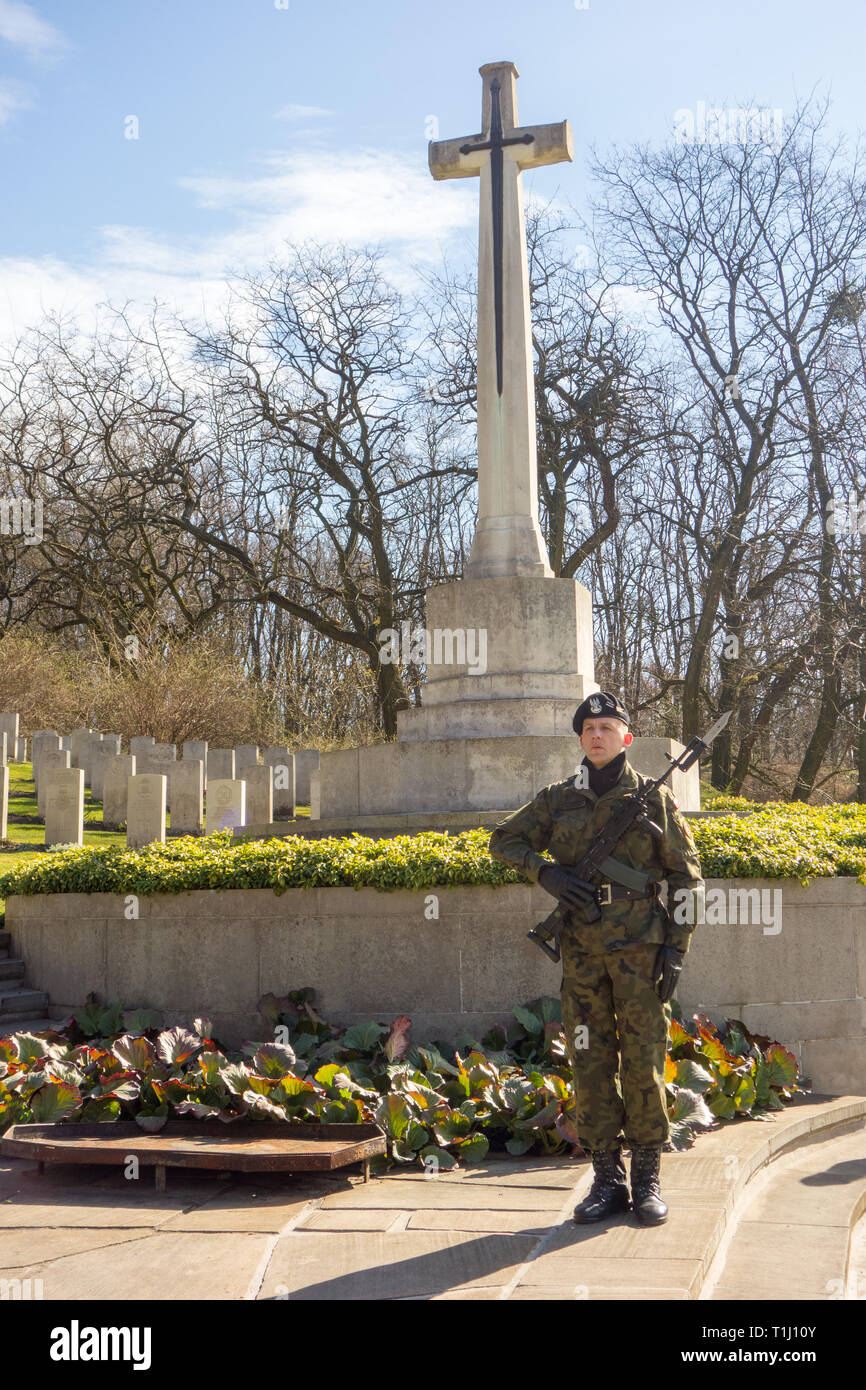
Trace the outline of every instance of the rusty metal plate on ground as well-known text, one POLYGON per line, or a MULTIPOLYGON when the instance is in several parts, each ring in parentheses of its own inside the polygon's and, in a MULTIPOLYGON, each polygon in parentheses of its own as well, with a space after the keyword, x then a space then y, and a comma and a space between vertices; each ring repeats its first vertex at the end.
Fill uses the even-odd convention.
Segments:
POLYGON ((120 1164, 135 1155, 141 1164, 174 1167, 190 1167, 248 1172, 327 1171, 387 1152, 384 1132, 375 1124, 326 1124, 234 1123, 169 1121, 158 1133, 148 1133, 134 1122, 14 1124, 0 1141, 0 1150, 4 1155, 29 1158, 42 1162, 120 1164))

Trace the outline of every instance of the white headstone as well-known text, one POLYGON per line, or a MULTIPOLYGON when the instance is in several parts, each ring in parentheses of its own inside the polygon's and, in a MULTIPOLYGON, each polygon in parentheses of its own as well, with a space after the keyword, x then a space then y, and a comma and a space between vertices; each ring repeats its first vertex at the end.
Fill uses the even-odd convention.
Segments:
POLYGON ((85 749, 94 731, 89 728, 79 728, 72 731, 70 748, 72 767, 84 767, 83 757, 85 749))
POLYGON ((209 779, 207 802, 207 820, 206 827, 208 835, 227 828, 233 829, 245 825, 245 784, 242 780, 230 779, 209 779))
POLYGON ((19 717, 18 713, 0 713, 0 733, 5 732, 7 737, 7 748, 9 758, 13 757, 19 733, 19 717))
POLYGON ((273 767, 269 766, 249 766, 244 770, 243 777, 246 787, 245 825, 267 825, 273 821, 273 767))
POLYGON ((235 776, 235 754, 233 749, 209 749, 207 763, 207 779, 232 780, 235 776))
POLYGON ((118 830, 127 820, 128 779, 136 774, 136 759, 134 755, 114 755, 107 758, 103 767, 103 828, 118 830))
POLYGON ((0 766, 5 766, 8 760, 7 753, 7 736, 4 730, 3 732, 0 732, 0 766))
POLYGON ((105 767, 110 759, 119 755, 121 746, 121 735, 105 734, 98 744, 94 743, 91 752, 91 793, 93 799, 102 801, 104 794, 104 783, 105 767))
POLYGON ((37 791, 37 809, 40 817, 45 820, 47 805, 47 796, 48 774, 57 770, 67 769, 71 767, 69 750, 59 750, 52 752, 46 752, 42 754, 40 764, 40 782, 37 791))
POLYGON ((251 766, 259 766, 259 747, 255 745, 241 745, 235 747, 235 778, 241 778, 244 770, 251 766))
POLYGON ((32 740, 32 763, 34 784, 37 790, 39 785, 39 767, 43 752, 52 752, 61 751, 61 741, 59 736, 55 731, 41 730, 34 733, 32 740))
POLYGON ((167 776, 154 774, 131 775, 128 779, 127 806, 127 847, 140 848, 155 842, 165 843, 166 833, 166 802, 167 776))
POLYGON ((139 758, 151 750, 155 743, 155 739, 151 736, 135 736, 130 739, 130 754, 139 758))
POLYGON ((319 768, 319 751, 311 749, 297 749, 294 754, 295 776, 295 792, 297 805, 310 805, 310 774, 319 768))
POLYGON ((24 763, 28 761, 28 740, 23 737, 19 737, 16 741, 16 747, 15 758, 17 762, 24 763))
POLYGON ((187 834, 200 834, 203 828, 203 780, 204 766, 203 761, 187 758, 175 763, 169 775, 171 827, 172 831, 187 834))
POLYGON ((273 787, 273 814, 275 819, 293 818, 295 814, 295 773, 294 758, 288 747, 284 745, 267 748, 264 753, 264 763, 272 767, 274 772, 273 787))
POLYGON ((7 840, 8 824, 9 767, 0 766, 0 841, 7 840))
POLYGON ((60 768, 45 773, 45 846, 61 844, 83 845, 84 773, 82 769, 70 768, 66 769, 60 768))

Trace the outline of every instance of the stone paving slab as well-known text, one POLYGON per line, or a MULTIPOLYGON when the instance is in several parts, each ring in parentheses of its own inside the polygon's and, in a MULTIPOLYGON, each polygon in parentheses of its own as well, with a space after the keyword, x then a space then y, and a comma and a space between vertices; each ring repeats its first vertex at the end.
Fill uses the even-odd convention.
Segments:
POLYGON ((569 1258, 578 1269, 583 1259, 601 1256, 632 1261, 651 1260, 660 1264, 669 1259, 704 1260, 709 1240, 722 1233, 718 1230, 721 1218, 717 1210, 710 1208, 695 1208, 688 1211, 670 1209, 667 1222, 657 1227, 644 1227, 633 1212, 621 1213, 611 1220, 587 1226, 578 1226, 570 1221, 553 1234, 541 1259, 569 1258))
POLYGON ((378 1231, 383 1232, 390 1229, 401 1216, 409 1217, 410 1213, 397 1211, 392 1208, 355 1210, 351 1209, 319 1209, 312 1212, 298 1225, 297 1230, 344 1231, 378 1231))
POLYGON ((59 1258, 48 1264, 33 1266, 26 1276, 43 1278, 45 1300, 152 1300, 156 1301, 235 1300, 241 1298, 261 1258, 263 1243, 260 1235, 233 1232, 229 1234, 167 1233, 155 1232, 146 1237, 118 1243, 109 1253, 106 1244, 81 1254, 59 1258))
POLYGON ((613 1289, 641 1291, 648 1297, 655 1296, 647 1291, 662 1292, 676 1290, 690 1298, 697 1297, 702 1277, 702 1261, 686 1259, 668 1259, 655 1263, 651 1258, 625 1262, 621 1259, 601 1256, 583 1256, 577 1261, 562 1253, 549 1255, 542 1253, 528 1265, 511 1297, 516 1297, 519 1290, 535 1287, 550 1289, 566 1287, 572 1290, 579 1289, 586 1298, 614 1298, 613 1289))
POLYGON ((544 1235, 549 1229, 549 1224, 543 1213, 528 1211, 473 1211, 449 1209, 420 1211, 410 1215, 407 1229, 412 1230, 442 1230, 486 1232, 544 1235))
POLYGON ((509 1301, 611 1301, 689 1301, 689 1292, 684 1288, 672 1288, 660 1289, 654 1285, 641 1288, 631 1288, 624 1286, 608 1285, 589 1290, 582 1288, 577 1295, 573 1286, 542 1286, 520 1285, 511 1293, 509 1301))
POLYGON ((109 1195, 87 1191, 76 1194, 74 1200, 60 1203, 56 1200, 57 1194, 51 1194, 49 1200, 31 1191, 19 1194, 14 1201, 0 1205, 0 1230, 27 1227, 50 1229, 76 1227, 134 1228, 139 1227, 157 1227, 189 1205, 189 1198, 182 1193, 157 1193, 149 1186, 145 1192, 137 1190, 109 1195))
POLYGON ((441 1170, 435 1179, 428 1178, 424 1172, 414 1167, 389 1176, 389 1180, 398 1175, 401 1181, 451 1182, 458 1181, 467 1185, 479 1183, 519 1187, 535 1187, 569 1189, 582 1175, 590 1170, 589 1158, 569 1159, 548 1159, 534 1157, 528 1163, 526 1159, 505 1159, 497 1157, 454 1171, 441 1170))
POLYGON ((442 1232, 344 1233, 337 1240, 329 1233, 297 1231, 277 1243, 258 1297, 262 1299, 275 1296, 279 1288, 287 1289, 290 1300, 378 1300, 427 1296, 440 1292, 508 1284, 535 1244, 532 1236, 491 1234, 465 1235, 442 1232))
MULTIPOLYGON (((421 1182, 407 1182, 400 1176, 380 1179, 328 1196, 325 1200, 326 1210, 339 1207, 400 1208, 423 1208, 476 1209, 480 1206, 497 1210, 546 1210, 557 1213, 562 1205, 563 1195, 561 1190, 522 1186, 518 1188, 490 1183, 463 1184, 445 1183, 438 1178, 427 1179, 421 1182)), ((575 1183, 581 1175, 575 1174, 575 1183)))
POLYGON ((101 1249, 139 1238, 139 1233, 126 1230, 113 1232, 92 1228, 38 1229, 25 1228, 17 1230, 0 1230, 0 1278, 11 1275, 20 1269, 93 1249, 101 1249))
POLYGON ((307 1207, 311 1195, 297 1195, 291 1200, 278 1193, 237 1192, 230 1189, 188 1211, 184 1211, 171 1217, 160 1226, 163 1231, 210 1232, 258 1232, 274 1234, 282 1230, 290 1220, 299 1216, 307 1207))

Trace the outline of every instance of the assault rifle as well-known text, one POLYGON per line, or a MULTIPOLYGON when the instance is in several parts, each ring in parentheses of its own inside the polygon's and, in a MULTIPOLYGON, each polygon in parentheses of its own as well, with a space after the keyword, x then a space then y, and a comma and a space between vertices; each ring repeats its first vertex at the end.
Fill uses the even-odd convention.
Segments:
MULTIPOLYGON (((658 779, 648 781, 640 792, 630 795, 618 814, 612 817, 582 859, 570 870, 577 888, 586 892, 586 902, 582 907, 584 922, 591 923, 601 919, 600 906, 611 898, 602 899, 598 892, 602 880, 611 879, 618 882, 637 877, 637 872, 609 857, 633 823, 642 825, 658 838, 664 831, 647 814, 648 799, 668 778, 676 770, 688 770, 728 723, 733 711, 726 711, 702 739, 696 736, 658 779)), ((558 904, 549 916, 526 934, 556 963, 561 959, 560 938, 566 924, 563 913, 568 910, 558 904)), ((633 888, 633 881, 624 885, 633 888)))

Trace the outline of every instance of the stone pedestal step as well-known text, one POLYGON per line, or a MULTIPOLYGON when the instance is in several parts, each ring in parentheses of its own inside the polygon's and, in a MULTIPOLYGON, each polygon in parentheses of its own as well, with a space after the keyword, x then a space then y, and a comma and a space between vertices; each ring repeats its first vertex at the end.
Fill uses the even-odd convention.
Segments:
POLYGON ((48 1003, 48 996, 45 992, 32 989, 28 987, 0 984, 0 1026, 20 1016, 31 1017, 40 1016, 45 1013, 48 1003))
POLYGON ((863 1297, 864 1290, 846 1290, 852 1232, 866 1209, 866 1121, 860 1119, 846 1134, 816 1138, 773 1162, 763 1181, 753 1181, 727 1246, 708 1279, 701 1297, 716 1300, 821 1300, 863 1297))
POLYGON ((9 958, 7 953, 0 953, 0 981, 16 979, 23 980, 25 972, 25 962, 19 959, 9 958))
POLYGON ((8 952, 11 948, 11 933, 7 931, 0 931, 0 953, 8 952))

